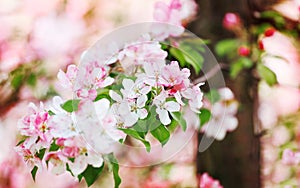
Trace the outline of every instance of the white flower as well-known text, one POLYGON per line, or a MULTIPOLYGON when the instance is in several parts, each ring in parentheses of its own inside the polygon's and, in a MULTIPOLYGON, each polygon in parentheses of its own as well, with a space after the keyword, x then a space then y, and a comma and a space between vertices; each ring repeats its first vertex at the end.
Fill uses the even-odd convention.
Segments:
POLYGON ((221 100, 215 103, 212 107, 211 111, 212 115, 212 119, 200 129, 202 130, 200 131, 204 132, 207 137, 213 137, 218 140, 222 140, 225 138, 226 134, 228 131, 232 131, 236 129, 238 125, 238 121, 235 115, 237 112, 238 107, 238 103, 234 100, 234 96, 232 92, 229 88, 223 88, 219 90, 221 100))
POLYGON ((173 112, 180 111, 180 106, 177 102, 173 101, 166 101, 167 95, 163 90, 156 98, 155 96, 153 103, 157 106, 156 111, 159 116, 159 118, 162 123, 162 124, 167 125, 171 123, 171 120, 169 116, 168 112, 173 112))
POLYGON ((137 98, 141 96, 145 96, 146 94, 150 92, 151 88, 150 86, 145 84, 142 79, 138 79, 134 82, 133 80, 129 79, 124 79, 122 82, 124 89, 121 89, 121 91, 122 95, 126 98, 137 98))
POLYGON ((96 168, 97 168, 101 167, 103 163, 103 159, 102 156, 86 148, 81 148, 80 153, 79 151, 79 156, 76 156, 74 162, 70 162, 68 163, 71 170, 75 177, 82 173, 87 167, 89 164, 96 168))

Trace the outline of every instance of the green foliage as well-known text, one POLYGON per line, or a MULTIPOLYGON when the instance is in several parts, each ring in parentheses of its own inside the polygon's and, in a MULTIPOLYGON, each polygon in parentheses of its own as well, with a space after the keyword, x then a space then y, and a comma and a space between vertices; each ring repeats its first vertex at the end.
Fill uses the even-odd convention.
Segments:
POLYGON ((75 99, 73 100, 69 100, 67 101, 63 104, 61 106, 65 111, 69 112, 73 112, 78 110, 78 106, 80 101, 79 99, 75 99))
POLYGON ((153 137, 155 137, 162 145, 163 146, 167 143, 170 137, 170 133, 168 129, 162 124, 159 125, 161 126, 159 126, 153 130, 150 131, 153 137))
POLYGON ((98 94, 94 101, 97 101, 104 98, 109 99, 110 99, 109 93, 109 89, 100 89, 102 90, 98 91, 98 94))
POLYGON ((140 132, 137 131, 132 128, 120 128, 118 129, 122 131, 126 134, 142 142, 146 148, 147 152, 150 152, 151 147, 150 143, 146 140, 145 140, 144 136, 142 136, 141 137, 140 132))
POLYGON ((265 11, 261 13, 260 16, 261 18, 265 19, 269 19, 274 21, 276 26, 276 27, 280 28, 284 27, 285 23, 285 19, 277 12, 275 11, 265 11))
POLYGON ((181 127, 183 131, 185 131, 187 127, 186 121, 183 117, 181 112, 171 112, 171 116, 175 119, 173 120, 176 120, 181 127))
POLYGON ((31 171, 31 175, 34 181, 35 181, 35 179, 38 168, 39 167, 35 166, 34 167, 31 171))
POLYGON ((276 84, 277 82, 277 78, 274 72, 267 67, 262 64, 263 63, 259 63, 257 66, 257 70, 260 77, 264 80, 265 80, 268 85, 272 86, 276 84))
POLYGON ((218 56, 223 57, 231 55, 229 54, 233 54, 235 55, 237 50, 239 46, 240 45, 238 40, 236 39, 227 39, 223 40, 217 43, 215 47, 215 51, 218 56))
POLYGON ((115 184, 114 188, 118 188, 121 183, 121 179, 119 175, 119 165, 117 160, 113 154, 112 153, 105 156, 105 157, 107 160, 108 167, 110 172, 112 171, 113 172, 113 176, 115 184))
POLYGON ((40 150, 39 151, 36 155, 38 158, 42 160, 45 154, 46 148, 44 148, 40 150))
POLYGON ((200 120, 200 125, 202 126, 210 120, 211 116, 211 112, 207 109, 204 108, 200 110, 199 118, 200 120))
POLYGON ((246 68, 251 68, 253 65, 253 63, 251 59, 244 57, 242 57, 240 58, 231 65, 230 70, 230 75, 232 79, 236 78, 241 71, 246 68))
POLYGON ((79 181, 81 181, 83 177, 84 178, 89 188, 96 180, 97 180, 101 173, 104 167, 104 162, 103 165, 101 167, 97 168, 92 166, 93 165, 88 165, 84 172, 83 172, 79 175, 78 176, 79 181))
POLYGON ((60 148, 54 141, 50 146, 49 151, 49 152, 56 151, 60 148))

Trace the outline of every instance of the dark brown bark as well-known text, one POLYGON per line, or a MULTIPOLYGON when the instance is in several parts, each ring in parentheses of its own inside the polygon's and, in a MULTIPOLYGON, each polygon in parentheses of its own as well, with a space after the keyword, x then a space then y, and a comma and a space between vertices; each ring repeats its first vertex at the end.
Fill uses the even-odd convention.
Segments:
MULTIPOLYGON (((234 92, 241 104, 238 115, 239 123, 238 129, 232 133, 229 133, 225 140, 220 142, 216 141, 203 153, 198 153, 198 168, 199 172, 208 172, 214 177, 220 179, 222 185, 226 188, 256 188, 261 187, 260 176, 260 144, 259 137, 254 135, 254 130, 255 118, 253 118, 255 114, 255 104, 257 89, 257 84, 250 71, 248 72, 243 72, 237 79, 233 80, 227 79, 226 71, 224 74, 227 84, 234 92)), ((226 12, 236 12, 240 14, 244 21, 245 25, 251 24, 252 20, 251 12, 255 9, 259 10, 265 6, 263 1, 252 1, 243 0, 239 1, 233 0, 198 0, 200 16, 190 25, 190 30, 199 36, 212 41, 211 47, 214 45, 216 41, 226 38, 234 37, 232 34, 224 30, 222 26, 222 21, 223 17, 226 12)))

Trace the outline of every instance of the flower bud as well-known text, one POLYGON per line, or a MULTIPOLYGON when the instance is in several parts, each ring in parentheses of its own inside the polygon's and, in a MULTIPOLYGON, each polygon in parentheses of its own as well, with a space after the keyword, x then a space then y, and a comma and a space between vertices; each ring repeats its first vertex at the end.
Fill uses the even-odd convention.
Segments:
POLYGON ((228 30, 235 30, 241 27, 241 20, 238 14, 232 13, 226 13, 223 19, 223 27, 227 29, 228 30))
POLYGON ((250 55, 250 49, 246 46, 240 46, 238 49, 238 54, 241 56, 245 56, 245 57, 250 55))
POLYGON ((274 35, 272 34, 274 34, 276 30, 273 28, 269 28, 265 30, 264 34, 266 37, 270 37, 274 35))

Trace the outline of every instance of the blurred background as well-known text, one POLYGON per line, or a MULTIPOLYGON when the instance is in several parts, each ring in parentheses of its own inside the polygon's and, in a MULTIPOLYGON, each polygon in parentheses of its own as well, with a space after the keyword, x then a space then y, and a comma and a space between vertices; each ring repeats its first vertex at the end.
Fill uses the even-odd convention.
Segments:
MULTIPOLYGON (((166 165, 141 169, 133 169, 124 167, 121 171, 121 175, 125 181, 122 187, 141 187, 141 182, 147 182, 143 187, 158 187, 154 182, 158 179, 160 187, 193 187, 199 187, 199 174, 207 172, 213 177, 219 180, 224 187, 232 188, 283 187, 289 183, 297 187, 299 178, 298 168, 283 165, 279 162, 284 149, 289 148, 298 149, 300 119, 299 121, 300 96, 298 79, 299 81, 299 21, 300 3, 295 0, 282 1, 268 0, 197 0, 198 8, 198 13, 192 22, 187 25, 188 30, 209 41, 208 45, 219 61, 226 65, 223 71, 227 86, 231 88, 241 105, 237 117, 239 121, 239 127, 222 141, 213 143, 208 150, 202 153, 197 152, 198 143, 203 134, 195 135, 188 147, 178 155, 179 160, 173 161, 172 166, 166 165), (245 44, 249 49, 256 48, 264 33, 267 28, 273 28, 287 36, 293 47, 289 52, 294 52, 296 77, 291 79, 295 81, 291 89, 276 91, 264 86, 257 76, 254 65, 247 67, 232 79, 231 57, 220 55, 216 47, 224 39, 235 38, 234 49, 231 45, 223 47, 230 49, 228 53, 238 57, 243 55, 237 53, 237 48, 245 44), (224 16, 229 12, 234 13, 240 21, 236 29, 224 28, 224 16), (275 98, 267 103, 271 109, 288 109, 285 111, 265 113, 269 109, 262 109, 260 105, 265 104, 266 98, 276 92, 281 98, 275 98), (262 116, 274 120, 269 127, 268 122, 264 122, 262 116), (281 99, 286 101, 275 106, 269 105, 281 99), (161 181, 161 175, 168 173, 167 181, 161 181), (286 138, 279 141, 274 139, 274 134, 276 138, 286 138), (180 183, 175 182, 184 174, 180 183), (266 11, 270 14, 262 14, 266 11)), ((152 21, 154 5, 157 0, 41 0, 0 0, 0 139, 0 188, 21 187, 85 187, 84 183, 79 184, 68 174, 55 176, 45 170, 37 175, 35 184, 31 179, 30 172, 13 149, 19 137, 17 130, 17 122, 25 113, 29 102, 45 101, 58 94, 64 96, 64 90, 56 84, 56 75, 59 69, 65 70, 68 64, 78 64, 81 53, 103 36, 119 27, 134 23, 152 21)), ((94 187, 111 187, 111 177, 107 175, 99 180, 94 187)), ((246 57, 255 64, 259 58, 254 53, 246 57)), ((290 77, 274 71, 278 78, 290 77)), ((287 44, 276 41, 273 45, 282 45, 287 44)), ((286 45, 281 47, 287 49, 286 45)))

